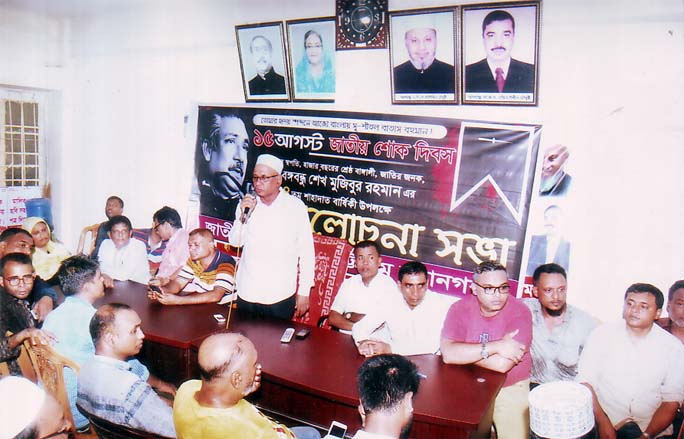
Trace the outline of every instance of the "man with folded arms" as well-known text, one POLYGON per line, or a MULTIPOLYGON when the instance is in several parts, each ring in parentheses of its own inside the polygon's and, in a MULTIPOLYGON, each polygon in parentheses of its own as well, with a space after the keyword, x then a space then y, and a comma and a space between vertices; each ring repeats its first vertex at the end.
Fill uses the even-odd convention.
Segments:
POLYGON ((218 302, 227 294, 231 294, 234 290, 234 278, 235 262, 231 256, 216 250, 212 233, 209 229, 198 228, 190 232, 188 243, 190 257, 175 280, 171 280, 166 286, 160 287, 161 292, 148 289, 148 296, 151 300, 155 300, 166 305, 180 305, 218 302))
POLYGON ((242 335, 231 333, 221 333, 210 336, 202 342, 198 352, 198 361, 201 380, 190 380, 181 385, 174 401, 173 416, 179 439, 198 439, 213 438, 234 439, 251 438, 274 439, 321 439, 317 430, 311 427, 296 427, 288 428, 268 418, 244 398, 259 388, 261 376, 261 366, 257 361, 257 352, 251 341, 242 335))
POLYGON ((648 438, 671 434, 671 426, 677 410, 684 398, 684 347, 680 341, 654 323, 660 316, 664 300, 662 292, 652 284, 636 283, 627 288, 624 299, 623 320, 604 324, 595 329, 589 337, 580 358, 577 380, 592 391, 594 403, 594 413, 599 436, 603 438, 648 438))
POLYGON ((288 320, 292 318, 293 313, 298 317, 305 315, 309 308, 309 295, 314 282, 314 268, 315 258, 312 233, 307 208, 301 200, 289 194, 281 188, 283 164, 282 160, 270 154, 262 154, 257 159, 252 178, 257 197, 249 194, 245 196, 236 210, 235 221, 229 235, 230 244, 243 249, 237 275, 238 310, 256 316, 272 317, 288 320))
POLYGON ((470 288, 474 297, 467 297, 452 306, 447 315, 442 333, 441 349, 444 362, 448 364, 473 364, 491 370, 507 374, 503 387, 495 399, 493 418, 499 438, 504 439, 510 438, 521 439, 529 437, 529 424, 528 401, 531 361, 529 350, 532 339, 532 325, 530 311, 522 302, 513 297, 509 297, 510 289, 506 269, 498 263, 487 261, 482 263, 476 268, 470 288))
POLYGON ((111 288, 114 280, 125 281, 129 280, 141 283, 146 283, 150 276, 145 245, 140 240, 132 239, 132 226, 130 220, 125 216, 119 215, 111 218, 108 223, 108 233, 109 239, 103 240, 98 253, 98 259, 106 287, 111 288))

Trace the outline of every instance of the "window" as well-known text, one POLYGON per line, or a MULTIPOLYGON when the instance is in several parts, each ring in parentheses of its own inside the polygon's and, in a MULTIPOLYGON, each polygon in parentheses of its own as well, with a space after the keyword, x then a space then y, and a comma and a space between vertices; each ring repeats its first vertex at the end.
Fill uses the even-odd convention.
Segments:
POLYGON ((46 180, 44 173, 45 166, 44 153, 44 138, 41 120, 43 108, 40 97, 34 93, 23 91, 0 90, 0 186, 41 186, 46 180))

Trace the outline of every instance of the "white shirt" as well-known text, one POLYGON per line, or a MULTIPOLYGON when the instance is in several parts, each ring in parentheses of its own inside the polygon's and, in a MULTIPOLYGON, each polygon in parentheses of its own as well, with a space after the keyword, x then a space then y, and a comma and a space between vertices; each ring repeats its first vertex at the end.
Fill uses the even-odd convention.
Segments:
POLYGON ((423 299, 414 309, 410 308, 404 299, 402 293, 396 296, 382 307, 369 313, 352 327, 352 335, 356 343, 375 337, 374 331, 384 324, 389 334, 389 339, 379 339, 390 345, 393 353, 404 355, 433 354, 439 351, 441 332, 446 315, 450 307, 458 298, 427 291, 423 299))
MULTIPOLYGON (((586 343, 580 359, 577 381, 591 384, 597 396, 600 405, 614 425, 628 418, 633 419, 644 431, 651 420, 653 415, 662 402, 681 402, 684 398, 684 347, 680 341, 655 324, 645 338, 636 340, 630 337, 624 321, 603 324, 593 331, 586 343)), ((668 433, 667 429, 662 433, 668 433)))
POLYGON ((385 274, 380 272, 370 281, 368 287, 363 283, 361 275, 355 275, 345 280, 342 284, 332 304, 331 309, 341 314, 348 312, 366 314, 382 305, 383 301, 389 296, 389 297, 401 294, 395 281, 385 274))
MULTIPOLYGON (((238 266, 237 277, 237 291, 240 298, 252 303, 271 304, 287 299, 295 293, 307 297, 314 282, 314 267, 315 259, 312 232, 306 207, 302 201, 281 189, 278 195, 271 205, 265 205, 258 196, 257 203, 246 225, 236 220, 229 234, 229 243, 234 246, 243 246, 242 256, 238 266), (297 287, 299 273, 299 287, 297 287)), ((238 206, 235 217, 240 218, 240 207, 238 206)))
POLYGON ((362 430, 360 430, 354 435, 353 439, 398 439, 395 437, 389 436, 372 433, 369 433, 362 430))
POLYGON ((151 277, 146 248, 142 242, 132 237, 122 249, 117 249, 111 239, 104 240, 101 245, 98 253, 98 257, 101 272, 116 280, 130 280, 142 283, 147 283, 151 277))

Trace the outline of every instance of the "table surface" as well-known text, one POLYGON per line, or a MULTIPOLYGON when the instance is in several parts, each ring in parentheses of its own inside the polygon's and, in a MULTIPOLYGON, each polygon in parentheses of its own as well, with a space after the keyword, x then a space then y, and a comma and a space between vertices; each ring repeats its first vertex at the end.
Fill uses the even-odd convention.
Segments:
MULTIPOLYGON (((356 390, 356 371, 364 359, 358 352, 350 336, 326 329, 310 327, 292 322, 272 320, 256 320, 244 317, 233 309, 228 330, 242 333, 254 343, 257 349, 264 379, 269 380, 351 406, 358 406, 358 394, 356 390), (302 340, 294 339, 288 344, 280 343, 280 337, 286 327, 311 329, 310 335, 302 340)), ((420 388, 414 402, 414 420, 440 425, 471 429, 475 428, 503 383, 505 375, 472 366, 443 365, 440 356, 430 355, 409 356, 426 378, 421 380, 420 388)), ((117 282, 114 289, 108 291, 101 303, 123 302, 129 305, 139 313, 147 341, 195 351, 207 336, 225 329, 225 324, 217 324, 212 314, 227 315, 228 306, 212 304, 177 306, 165 306, 147 299, 145 286, 132 282, 117 282)))

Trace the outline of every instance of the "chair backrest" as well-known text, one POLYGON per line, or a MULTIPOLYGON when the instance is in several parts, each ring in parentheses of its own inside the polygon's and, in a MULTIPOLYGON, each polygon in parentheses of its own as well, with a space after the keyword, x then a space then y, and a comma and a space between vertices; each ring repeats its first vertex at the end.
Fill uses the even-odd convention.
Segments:
POLYGON ((23 345, 27 351, 36 373, 39 382, 46 392, 50 393, 62 406, 64 410, 65 416, 73 424, 73 417, 71 411, 63 374, 63 367, 70 367, 77 375, 80 369, 78 364, 54 350, 51 346, 39 344, 33 346, 27 339, 23 345))
POLYGON ((81 232, 77 248, 77 254, 84 254, 89 255, 94 251, 97 236, 97 232, 100 225, 100 222, 92 225, 84 227, 81 232), (88 244, 86 247, 86 241, 88 244), (90 234, 90 237, 87 236, 90 234))
MULTIPOLYGON (((349 256, 353 248, 347 241, 339 238, 314 234, 315 264, 315 272, 314 287, 310 295, 309 306, 309 313, 302 318, 292 318, 295 321, 313 326, 317 326, 321 317, 328 314, 334 298, 346 276, 349 256)), ((328 327, 326 323, 322 322, 323 327, 328 327)))
POLYGON ((85 415, 89 420, 92 427, 97 435, 101 439, 167 439, 166 437, 125 426, 116 424, 101 418, 83 409, 81 406, 77 404, 79 411, 85 415))

